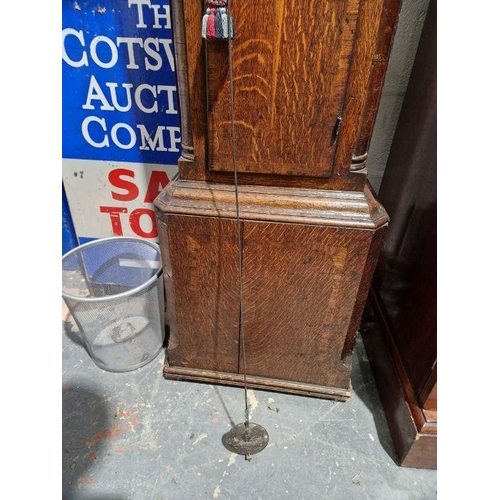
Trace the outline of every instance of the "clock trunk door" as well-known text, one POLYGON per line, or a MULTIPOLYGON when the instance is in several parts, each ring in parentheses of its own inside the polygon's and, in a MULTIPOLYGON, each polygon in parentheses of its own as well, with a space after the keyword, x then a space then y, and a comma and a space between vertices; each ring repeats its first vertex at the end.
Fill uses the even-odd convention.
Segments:
MULTIPOLYGON (((232 10, 236 31, 232 54, 233 68, 236 151, 238 172, 295 176, 329 177, 332 171, 337 132, 339 128, 356 28, 359 0, 276 0, 253 2, 233 0, 232 10)), ((208 41, 206 45, 206 68, 208 111, 208 165, 211 171, 232 172, 229 58, 227 41, 208 41)))

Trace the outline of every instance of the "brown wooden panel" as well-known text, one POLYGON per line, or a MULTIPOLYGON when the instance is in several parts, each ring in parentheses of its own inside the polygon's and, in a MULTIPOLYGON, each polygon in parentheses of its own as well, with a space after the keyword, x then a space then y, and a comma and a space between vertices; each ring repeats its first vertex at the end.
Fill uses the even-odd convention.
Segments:
MULTIPOLYGON (((335 142, 332 138, 334 126, 341 113, 353 45, 359 0, 276 0, 271 2, 233 2, 233 15, 236 25, 236 38, 233 45, 233 73, 235 97, 235 132, 238 149, 238 170, 242 172, 287 175, 305 175, 315 177, 328 177, 332 172, 335 142)), ((228 44, 224 41, 209 41, 207 45, 207 69, 209 106, 208 131, 210 155, 209 166, 214 171, 232 171, 228 44)))
POLYGON ((420 434, 413 444, 413 445, 408 451, 408 453, 403 460, 401 466, 409 467, 433 469, 437 469, 437 435, 420 434))
MULTIPOLYGON (((366 147, 375 117, 400 0, 331 0, 256 2, 241 0, 232 5, 237 30, 233 53, 239 62, 235 75, 238 168, 240 184, 278 185, 353 190, 363 190, 367 169, 359 170, 364 162, 351 165, 353 156, 366 147), (339 114, 343 116, 337 141, 331 146, 332 129, 339 114)), ((211 41, 206 44, 200 36, 201 21, 204 12, 203 1, 172 0, 176 62, 179 90, 183 150, 179 165, 180 178, 232 184, 229 142, 228 46, 226 41, 211 41), (212 101, 207 109, 207 94, 212 101)))
MULTIPOLYGON (((377 230, 388 223, 388 216, 384 209, 376 200, 371 190, 366 187, 363 192, 347 192, 328 190, 255 186, 239 186, 240 217, 246 220, 268 221, 360 229, 377 230)), ((234 186, 197 181, 189 181, 177 179, 172 180, 155 201, 155 207, 158 219, 162 220, 165 214, 172 213, 183 215, 236 218, 235 193, 234 186)))
POLYGON ((297 225, 245 222, 244 237, 244 277, 245 329, 248 375, 294 380, 307 383, 342 387, 348 385, 350 367, 342 365, 341 356, 373 232, 297 225))
MULTIPOLYGON (((252 186, 241 186, 239 191, 240 213, 243 221, 244 327, 247 343, 249 377, 255 387, 266 387, 289 392, 344 399, 349 396, 352 345, 348 334, 354 329, 362 309, 380 241, 380 234, 385 230, 387 215, 369 189, 359 192, 252 186)), ((168 310, 171 333, 165 372, 168 377, 216 382, 240 384, 242 371, 238 340, 238 282, 236 264, 237 251, 234 188, 226 185, 174 179, 155 201, 166 282, 169 291, 168 310)))
MULTIPOLYGON (((349 388, 350 364, 341 357, 374 231, 291 224, 243 221, 244 250, 243 254, 244 318, 248 376, 340 388, 345 391, 349 388)), ((171 274, 176 309, 170 322, 175 326, 172 336, 174 342, 168 349, 169 365, 230 373, 242 373, 241 348, 238 337, 238 286, 236 252, 236 220, 207 217, 167 216, 168 258, 163 257, 171 274)))
POLYGON ((237 245, 235 223, 224 219, 167 216, 168 246, 176 308, 175 315, 177 329, 175 336, 178 346, 168 351, 170 361, 177 365, 209 370, 217 370, 236 373, 238 369, 238 290, 235 284, 237 280, 237 245))
MULTIPOLYGON (((361 0, 358 16, 357 37, 352 58, 352 64, 350 68, 349 79, 343 112, 343 125, 339 136, 335 162, 335 175, 349 175, 355 146, 359 131, 363 125, 362 119, 372 119, 368 116, 362 117, 364 107, 369 97, 369 87, 373 58, 382 54, 376 54, 377 44, 379 42, 380 32, 384 29, 381 24, 383 9, 392 0, 361 0)), ((390 26, 385 26, 385 29, 390 29, 390 26)))
POLYGON ((372 322, 366 315, 363 336, 395 446, 402 465, 412 467, 435 468, 437 443, 437 286, 436 273, 437 251, 436 141, 436 0, 431 0, 410 80, 378 198, 389 212, 391 220, 372 286, 371 301, 378 321, 372 322))
POLYGON ((355 344, 356 334, 360 326, 362 315, 368 295, 373 275, 383 241, 383 237, 386 231, 387 225, 377 231, 372 239, 365 264, 356 302, 353 311, 342 354, 342 358, 349 356, 352 352, 355 344))
POLYGON ((177 331, 178 332, 175 301, 175 295, 173 285, 172 270, 166 225, 164 219, 157 219, 157 223, 159 243, 161 249, 162 263, 166 298, 165 305, 165 323, 168 327, 169 334, 168 339, 168 344, 172 349, 178 345, 177 331))
MULTIPOLYGON (((378 32, 374 54, 372 58, 370 78, 366 88, 366 93, 364 103, 364 108, 361 117, 357 140, 353 155, 353 164, 350 169, 355 169, 364 168, 375 122, 379 102, 384 82, 387 67, 389 59, 390 49, 396 27, 396 22, 401 3, 399 0, 386 0, 383 4, 378 28, 378 32)), ((372 20, 372 26, 375 24, 372 20)))
POLYGON ((435 368, 432 373, 430 378, 424 389, 420 394, 420 400, 423 408, 429 411, 433 411, 437 412, 437 368, 435 368))
POLYGON ((390 332, 386 315, 377 297, 372 291, 368 305, 363 316, 363 325, 361 331, 364 343, 370 362, 393 442, 401 466, 428 468, 437 468, 437 421, 428 421, 424 412, 418 405, 418 401, 402 364, 390 332))
POLYGON ((427 422, 437 424, 438 419, 437 418, 437 410, 432 410, 422 409, 423 413, 427 422))

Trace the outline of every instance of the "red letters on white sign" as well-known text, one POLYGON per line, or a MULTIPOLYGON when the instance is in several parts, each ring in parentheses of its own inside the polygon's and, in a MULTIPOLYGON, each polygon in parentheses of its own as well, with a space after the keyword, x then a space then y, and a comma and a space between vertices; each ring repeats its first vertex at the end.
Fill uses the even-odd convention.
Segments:
MULTIPOLYGON (((136 236, 147 238, 157 238, 157 230, 154 209, 144 207, 136 208, 130 212, 126 207, 114 206, 99 206, 100 212, 109 214, 110 222, 114 236, 123 236, 123 223, 128 223, 130 228, 136 236)), ((108 176, 108 180, 112 186, 111 195, 114 200, 121 201, 134 201, 140 196, 140 190, 134 179, 135 175, 133 170, 122 168, 117 168, 109 172, 108 176)), ((152 204, 154 200, 165 186, 170 182, 167 173, 163 171, 152 171, 150 177, 145 195, 143 201, 146 204, 152 204)))

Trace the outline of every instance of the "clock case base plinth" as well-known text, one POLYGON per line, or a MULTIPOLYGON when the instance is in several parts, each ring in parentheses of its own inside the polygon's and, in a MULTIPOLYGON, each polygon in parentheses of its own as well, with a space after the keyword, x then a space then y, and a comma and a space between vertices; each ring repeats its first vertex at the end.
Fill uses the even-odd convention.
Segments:
MULTIPOLYGON (((248 387, 345 401, 350 397, 351 356, 362 313, 388 221, 388 216, 367 185, 363 192, 299 188, 243 185, 238 188, 243 247, 243 320, 248 387)), ((238 332, 239 306, 237 225, 234 187, 227 184, 185 180, 177 178, 155 199, 155 205, 167 296, 167 319, 170 331, 164 369, 165 378, 239 386, 244 384, 242 348, 238 332)))

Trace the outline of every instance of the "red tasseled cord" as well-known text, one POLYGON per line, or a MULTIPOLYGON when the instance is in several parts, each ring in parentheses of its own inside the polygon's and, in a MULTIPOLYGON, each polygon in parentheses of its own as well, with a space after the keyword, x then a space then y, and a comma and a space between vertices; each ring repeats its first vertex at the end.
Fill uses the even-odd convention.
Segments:
POLYGON ((210 9, 211 11, 207 21, 206 35, 207 39, 214 39, 216 38, 215 19, 215 15, 216 9, 210 9))

